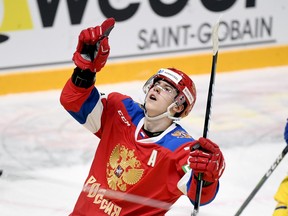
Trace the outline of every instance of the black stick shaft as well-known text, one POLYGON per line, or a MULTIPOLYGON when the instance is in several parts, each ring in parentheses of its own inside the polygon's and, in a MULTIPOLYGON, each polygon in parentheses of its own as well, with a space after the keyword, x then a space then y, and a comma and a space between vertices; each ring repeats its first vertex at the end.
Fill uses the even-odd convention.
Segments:
POLYGON ((235 216, 239 216, 246 207, 250 202, 259 190, 270 176, 282 160, 287 153, 288 151, 288 144, 283 150, 279 156, 277 158, 269 169, 261 179, 259 182, 247 198, 241 206, 235 215, 235 216))
POLYGON ((213 54, 212 66, 210 80, 208 94, 206 109, 205 120, 204 124, 203 137, 206 138, 207 138, 209 127, 209 123, 211 112, 212 101, 213 93, 213 89, 215 78, 215 73, 217 64, 218 52, 218 50, 214 56, 213 54))
MULTIPOLYGON (((203 135, 204 138, 207 138, 209 127, 209 122, 211 113, 211 109, 213 93, 213 88, 214 86, 216 69, 218 56, 218 35, 219 19, 218 21, 214 27, 212 33, 213 51, 212 66, 211 71, 209 87, 206 107, 206 111, 204 124, 203 135)), ((192 213, 192 216, 196 216, 198 214, 200 206, 202 189, 203 183, 202 177, 202 173, 199 173, 197 180, 196 193, 195 198, 194 209, 192 213)))

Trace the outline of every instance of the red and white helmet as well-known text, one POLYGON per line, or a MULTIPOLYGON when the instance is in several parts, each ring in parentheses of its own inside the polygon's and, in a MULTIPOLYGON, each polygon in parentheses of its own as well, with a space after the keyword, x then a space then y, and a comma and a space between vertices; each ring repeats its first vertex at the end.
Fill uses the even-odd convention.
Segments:
POLYGON ((147 81, 143 87, 143 90, 145 94, 153 87, 154 83, 158 80, 163 80, 168 82, 169 83, 178 90, 178 95, 175 97, 174 102, 177 105, 181 105, 185 103, 186 101, 186 106, 184 110, 183 110, 180 115, 180 119, 188 115, 192 109, 195 103, 196 99, 196 90, 194 82, 190 79, 190 77, 183 72, 179 70, 174 68, 170 68, 164 69, 162 68, 154 75, 147 81))

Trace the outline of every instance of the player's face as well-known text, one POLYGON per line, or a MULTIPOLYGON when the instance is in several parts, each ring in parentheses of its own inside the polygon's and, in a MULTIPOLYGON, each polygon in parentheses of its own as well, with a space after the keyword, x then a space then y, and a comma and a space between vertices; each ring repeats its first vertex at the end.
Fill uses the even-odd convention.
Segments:
POLYGON ((177 90, 171 85, 168 82, 161 80, 157 81, 156 81, 152 88, 149 91, 146 96, 145 105, 146 110, 147 114, 151 117, 156 116, 163 113, 167 111, 167 107, 171 105, 174 101, 174 99, 177 95, 177 90))

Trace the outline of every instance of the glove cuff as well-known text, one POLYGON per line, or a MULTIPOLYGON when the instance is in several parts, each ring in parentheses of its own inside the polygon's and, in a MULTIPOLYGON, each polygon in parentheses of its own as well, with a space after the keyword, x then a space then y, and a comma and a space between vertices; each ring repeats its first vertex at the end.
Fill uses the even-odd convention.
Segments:
POLYGON ((78 87, 86 88, 86 89, 90 87, 95 84, 96 77, 96 73, 92 72, 89 70, 83 70, 78 67, 76 67, 72 75, 71 79, 74 85, 76 85, 78 87))

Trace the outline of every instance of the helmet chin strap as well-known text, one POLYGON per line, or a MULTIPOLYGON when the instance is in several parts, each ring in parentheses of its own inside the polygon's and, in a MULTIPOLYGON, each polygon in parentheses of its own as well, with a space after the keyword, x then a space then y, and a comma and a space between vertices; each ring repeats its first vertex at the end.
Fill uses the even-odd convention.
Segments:
POLYGON ((167 107, 167 111, 157 116, 152 117, 148 116, 147 112, 146 111, 145 104, 144 106, 145 110, 144 114, 145 112, 145 118, 146 116, 147 120, 151 121, 155 121, 166 117, 175 121, 178 121, 182 118, 180 117, 176 117, 172 116, 171 111, 170 113, 170 109, 174 106, 177 105, 176 102, 174 102, 169 106, 167 107))

